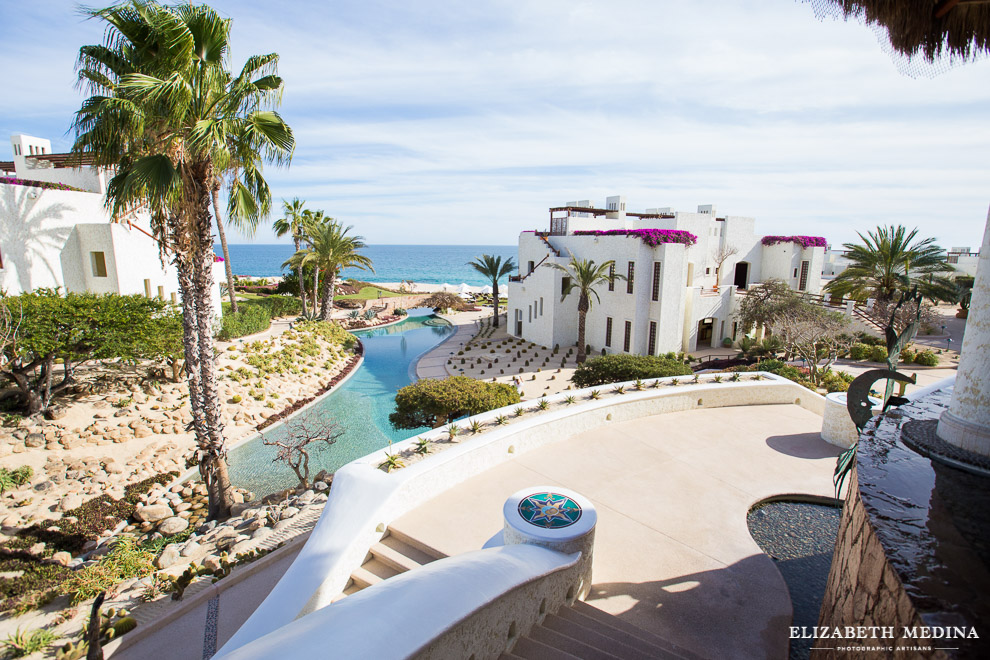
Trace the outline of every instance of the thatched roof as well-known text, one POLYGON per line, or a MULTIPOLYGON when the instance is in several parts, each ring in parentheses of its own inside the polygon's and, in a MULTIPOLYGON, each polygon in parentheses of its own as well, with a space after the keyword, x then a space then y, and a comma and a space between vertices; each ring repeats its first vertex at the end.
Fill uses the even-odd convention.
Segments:
POLYGON ((990 52, 990 0, 810 0, 817 13, 831 14, 837 11, 847 18, 853 16, 886 31, 892 48, 897 52, 907 56, 920 55, 930 62, 942 57, 969 59, 990 52))

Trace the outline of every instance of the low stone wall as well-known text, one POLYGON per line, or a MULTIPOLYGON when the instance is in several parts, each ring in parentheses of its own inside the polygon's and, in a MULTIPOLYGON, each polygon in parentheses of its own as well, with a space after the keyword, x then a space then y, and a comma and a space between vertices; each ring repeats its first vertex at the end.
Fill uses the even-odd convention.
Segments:
MULTIPOLYGON (((920 628, 926 625, 919 615, 893 567, 889 563, 864 507, 858 487, 850 488, 843 512, 825 595, 817 625, 831 628, 851 626, 885 626, 894 628, 894 639, 875 638, 869 635, 846 639, 823 639, 815 643, 816 647, 830 649, 812 651, 811 658, 818 660, 838 659, 847 660, 865 659, 873 660, 884 657, 907 657, 906 646, 933 646, 931 639, 908 639, 901 635, 903 628, 920 628), (873 650, 844 650, 848 647, 870 647, 889 646, 892 650, 884 652, 873 650)), ((948 657, 941 651, 926 652, 910 651, 910 657, 938 658, 948 657)), ((855 469, 850 477, 852 484, 857 484, 857 476, 855 469)))

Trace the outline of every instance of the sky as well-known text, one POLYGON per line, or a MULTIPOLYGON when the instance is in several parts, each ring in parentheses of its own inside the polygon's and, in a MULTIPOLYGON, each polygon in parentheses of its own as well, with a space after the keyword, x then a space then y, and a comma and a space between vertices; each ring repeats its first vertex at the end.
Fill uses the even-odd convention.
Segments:
MULTIPOLYGON (((758 233, 820 235, 837 245, 881 224, 903 224, 937 238, 943 247, 980 245, 990 196, 990 58, 960 66, 934 77, 909 78, 899 72, 872 29, 854 20, 817 19, 810 5, 796 0, 674 2, 666 0, 402 1, 218 0, 210 4, 233 20, 232 64, 236 70, 250 54, 278 52, 285 91, 280 111, 294 131, 298 143, 290 167, 265 169, 275 200, 297 197, 350 225, 371 244, 515 244, 519 231, 548 228, 548 207, 588 198, 603 206, 607 195, 625 194, 629 211, 663 206, 693 212, 699 204, 715 204, 719 214, 756 217, 758 233)), ((81 45, 101 42, 104 26, 79 14, 76 3, 60 0, 0 1, 0 135, 22 132, 51 139, 57 152, 72 145, 71 121, 84 96, 75 88, 74 63, 81 45)), ((251 238, 229 230, 230 242, 278 243, 265 221, 251 238)))

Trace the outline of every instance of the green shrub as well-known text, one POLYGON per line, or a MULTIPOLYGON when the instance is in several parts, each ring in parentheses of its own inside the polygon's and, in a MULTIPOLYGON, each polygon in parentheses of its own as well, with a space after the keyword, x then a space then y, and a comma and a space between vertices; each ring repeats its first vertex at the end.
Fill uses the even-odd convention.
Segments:
POLYGON ((132 538, 122 537, 104 557, 96 564, 75 572, 63 586, 64 592, 70 594, 72 604, 77 604, 110 589, 123 580, 133 577, 142 577, 156 571, 153 564, 154 554, 140 546, 132 538))
POLYGON ((26 656, 43 650, 59 637, 55 632, 45 629, 37 629, 31 632, 23 631, 19 628, 13 633, 8 635, 7 639, 1 642, 4 652, 4 656, 8 658, 17 658, 26 656))
POLYGON ((886 346, 872 346, 869 359, 875 362, 886 362, 888 355, 888 351, 886 346))
POLYGON ((870 346, 881 346, 886 347, 886 342, 884 338, 874 335, 866 333, 858 333, 857 335, 858 343, 866 344, 870 346))
POLYGON ((268 311, 270 318, 275 318, 287 316, 295 316, 300 314, 302 310, 300 299, 290 296, 274 295, 259 299, 254 300, 244 303, 239 303, 239 310, 245 306, 259 306, 264 307, 268 311))
POLYGON ((0 494, 2 494, 9 488, 25 485, 30 481, 33 475, 33 469, 29 466, 22 466, 13 470, 6 468, 0 468, 0 494))
POLYGON ((921 350, 914 357, 914 363, 923 366, 929 366, 931 367, 939 365, 939 360, 936 354, 930 350, 921 350))
POLYGON ((268 310, 265 306, 241 303, 237 313, 225 312, 221 320, 221 327, 217 335, 218 339, 225 341, 264 331, 270 327, 270 315, 268 310))
POLYGON ((577 368, 571 379, 573 383, 580 388, 611 383, 692 374, 691 369, 681 360, 667 356, 647 356, 620 354, 615 354, 591 358, 577 368))
POLYGON ((859 361, 868 359, 870 357, 872 350, 872 346, 864 343, 856 343, 851 348, 849 354, 850 359, 859 361))
POLYGON ((426 426, 433 427, 441 426, 451 420, 492 410, 521 402, 516 387, 502 383, 485 382, 464 376, 455 376, 442 379, 423 379, 400 389, 395 396, 396 409, 388 418, 395 429, 414 429, 426 426))
POLYGON ((850 381, 845 378, 847 376, 852 379, 850 375, 840 372, 830 371, 821 379, 821 386, 825 388, 828 393, 837 392, 844 392, 848 390, 850 381))
POLYGON ((900 351, 899 358, 903 363, 909 363, 913 362, 916 353, 913 349, 905 348, 900 351))

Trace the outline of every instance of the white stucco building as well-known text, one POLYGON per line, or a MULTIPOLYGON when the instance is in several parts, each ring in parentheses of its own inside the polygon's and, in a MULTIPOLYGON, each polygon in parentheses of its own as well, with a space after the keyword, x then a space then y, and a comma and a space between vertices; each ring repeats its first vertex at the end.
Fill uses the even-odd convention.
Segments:
POLYGON ((741 337, 734 313, 743 290, 770 277, 783 280, 796 290, 820 294, 825 248, 824 239, 816 237, 762 237, 755 233, 755 219, 741 216, 720 216, 713 205, 699 206, 696 213, 678 212, 665 208, 636 213, 627 211, 624 196, 608 197, 605 209, 597 208, 589 201, 573 202, 551 209, 549 232, 525 231, 519 235, 519 274, 509 281, 508 331, 513 335, 544 346, 573 346, 577 339, 577 293, 561 301, 564 274, 546 264, 567 264, 572 253, 577 259, 591 259, 598 263, 614 260, 616 272, 628 278, 596 288, 601 301, 594 300, 586 321, 586 340, 593 352, 655 354, 671 351, 691 351, 720 346, 724 337, 736 340, 741 337), (733 250, 719 269, 715 255, 733 250), (581 233, 615 231, 609 235, 581 233))
MULTIPOLYGON (((178 284, 175 269, 171 264, 162 265, 156 240, 151 236, 148 213, 137 211, 123 222, 113 222, 104 204, 108 173, 68 154, 53 154, 49 140, 15 133, 11 138, 13 161, 0 162, 0 177, 17 177, 13 180, 0 178, 0 289, 12 295, 41 288, 58 288, 70 292, 136 294, 178 301, 178 284), (66 189, 45 188, 40 184, 62 184, 66 189)), ((214 271, 215 282, 222 280, 223 264, 219 263, 214 271)), ((220 310, 219 285, 214 290, 214 308, 220 310)))

